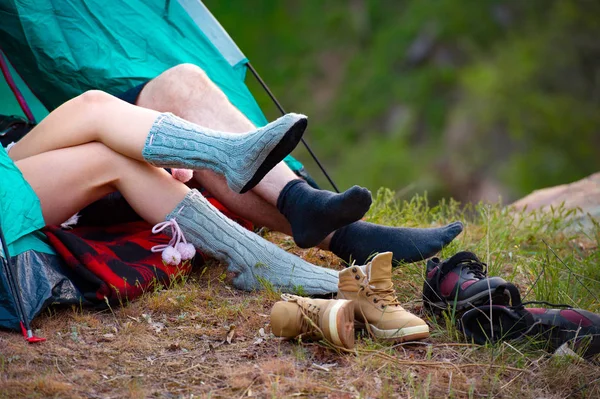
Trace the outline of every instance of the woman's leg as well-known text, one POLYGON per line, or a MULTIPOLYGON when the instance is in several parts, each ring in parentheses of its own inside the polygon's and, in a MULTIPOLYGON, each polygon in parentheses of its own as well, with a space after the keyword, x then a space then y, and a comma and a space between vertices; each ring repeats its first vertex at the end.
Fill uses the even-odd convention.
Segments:
POLYGON ((337 291, 338 272, 310 264, 265 240, 228 219, 196 191, 171 178, 165 171, 126 157, 113 151, 100 143, 91 143, 47 152, 20 160, 17 165, 40 199, 43 214, 46 224, 58 224, 88 204, 113 191, 120 191, 138 214, 152 224, 173 219, 177 221, 189 242, 198 250, 228 264, 228 270, 237 274, 232 283, 238 288, 246 290, 261 289, 266 283, 288 292, 301 291, 310 294, 324 294, 337 291))
POLYGON ((162 114, 152 110, 134 106, 102 92, 90 91, 63 104, 49 115, 11 150, 11 157, 16 161, 41 153, 97 141, 130 158, 146 161, 156 166, 201 169, 209 168, 225 176, 230 187, 236 192, 244 192, 255 186, 261 179, 297 145, 306 127, 306 118, 302 115, 288 114, 264 127, 241 134, 235 134, 215 131, 189 122, 170 114, 162 114))
POLYGON ((150 223, 154 224, 164 220, 165 216, 184 198, 189 189, 185 185, 170 177, 166 171, 123 156, 117 153, 100 143, 89 143, 82 145, 43 153, 17 161, 16 165, 21 171, 40 199, 44 219, 47 225, 59 224, 89 204, 114 191, 120 191, 139 215, 150 223))
POLYGON ((58 149, 70 147, 97 141, 102 143, 113 150, 133 159, 143 160, 142 153, 146 138, 154 122, 161 113, 147 109, 141 109, 100 91, 89 91, 79 96, 66 102, 51 113, 11 149, 10 155, 13 160, 20 160, 35 155, 58 149))

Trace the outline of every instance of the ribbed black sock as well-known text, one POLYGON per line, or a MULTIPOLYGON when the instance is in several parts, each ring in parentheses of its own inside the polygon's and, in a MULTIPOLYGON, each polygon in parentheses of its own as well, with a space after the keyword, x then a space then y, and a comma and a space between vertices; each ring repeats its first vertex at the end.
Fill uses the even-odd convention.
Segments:
POLYGON ((290 223, 295 243, 302 248, 308 248, 318 245, 331 233, 342 227, 358 220, 368 211, 372 201, 370 190, 358 186, 354 186, 343 193, 338 194, 324 190, 318 190, 311 187, 303 180, 297 179, 289 182, 282 190, 278 197, 277 208, 287 219, 290 223))
POLYGON ((347 262, 354 261, 359 265, 366 264, 369 258, 375 254, 389 251, 393 252, 395 261, 408 263, 422 260, 431 257, 454 239, 463 229, 463 223, 455 222, 441 228, 403 228, 382 226, 362 221, 358 221, 337 230, 333 236, 330 245, 330 251, 347 262))

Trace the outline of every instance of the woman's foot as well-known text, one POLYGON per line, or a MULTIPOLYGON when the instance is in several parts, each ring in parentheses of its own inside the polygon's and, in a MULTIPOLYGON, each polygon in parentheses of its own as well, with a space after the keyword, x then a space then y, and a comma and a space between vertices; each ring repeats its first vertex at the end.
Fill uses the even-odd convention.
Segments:
POLYGON ((148 135, 142 154, 146 161, 156 166, 176 168, 199 169, 211 169, 225 176, 229 187, 236 193, 243 193, 254 187, 273 167, 284 159, 298 144, 307 126, 307 117, 299 114, 287 114, 261 128, 243 134, 220 132, 197 125, 168 113, 160 115, 154 123, 148 135))

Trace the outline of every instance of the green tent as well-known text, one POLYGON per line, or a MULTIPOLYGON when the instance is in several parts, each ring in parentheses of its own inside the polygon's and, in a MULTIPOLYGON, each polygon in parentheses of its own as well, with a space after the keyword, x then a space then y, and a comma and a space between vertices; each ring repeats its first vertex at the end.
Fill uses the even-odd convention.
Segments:
MULTIPOLYGON (((43 118, 47 113, 69 99, 89 89, 99 89, 115 95, 156 76, 170 67, 183 63, 191 63, 200 66, 228 97, 255 125, 262 126, 268 122, 244 82, 249 61, 200 0, 61 1, 43 0, 30 1, 0 0, 0 47, 18 74, 15 80, 37 119, 43 118)), ((18 106, 5 81, 0 81, 0 115, 20 113, 18 106)), ((289 156, 286 161, 294 171, 303 166, 289 156)))
POLYGON ((40 0, 32 1, 0 0, 0 46, 14 67, 46 109, 53 109, 69 99, 89 89, 100 89, 113 94, 122 92, 180 63, 193 63, 203 68, 211 79, 224 91, 231 101, 257 125, 264 125, 267 121, 244 83, 247 59, 201 2, 196 0, 167 1, 161 0, 93 1, 64 1, 40 0))
MULTIPOLYGON (((87 90, 98 89, 114 94, 120 93, 154 77, 171 67, 183 63, 199 65, 224 92, 232 103, 256 125, 262 126, 268 122, 244 82, 249 64, 248 60, 200 0, 137 0, 115 1, 0 0, 0 66, 4 66, 5 79, 0 78, 0 115, 20 114, 31 120, 41 120, 52 109, 87 90)), ((32 257, 27 271, 18 270, 16 274, 23 296, 25 319, 31 319, 50 301, 56 302, 56 287, 60 284, 65 292, 66 277, 56 281, 57 272, 47 271, 53 264, 52 251, 40 243, 29 243, 10 254, 14 256, 31 248, 39 251, 37 259, 32 257), (48 276, 54 276, 51 282, 48 276)), ((0 327, 17 328, 18 322, 14 295, 8 295, 8 285, 13 284, 0 272, 0 327)), ((302 164, 289 156, 285 161, 296 173, 302 173, 302 164)), ((77 300, 77 295, 70 293, 71 300, 77 300)))

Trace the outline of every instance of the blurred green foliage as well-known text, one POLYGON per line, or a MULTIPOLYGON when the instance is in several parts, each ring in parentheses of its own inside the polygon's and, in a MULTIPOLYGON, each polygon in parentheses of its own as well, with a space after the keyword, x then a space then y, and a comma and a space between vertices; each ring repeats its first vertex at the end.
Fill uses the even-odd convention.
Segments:
MULTIPOLYGON (((310 116, 310 127, 306 137, 342 189, 357 183, 375 190, 382 185, 409 195, 427 190, 433 200, 450 195, 464 201, 501 195, 510 200, 539 188, 573 181, 600 170, 600 39, 600 2, 593 0, 478 0, 474 1, 434 0, 266 1, 226 1, 204 1, 249 58, 287 110, 304 113, 310 116)), ((250 76, 248 83, 269 118, 277 117, 276 109, 250 76)), ((324 187, 328 185, 305 151, 295 153, 324 187)))

